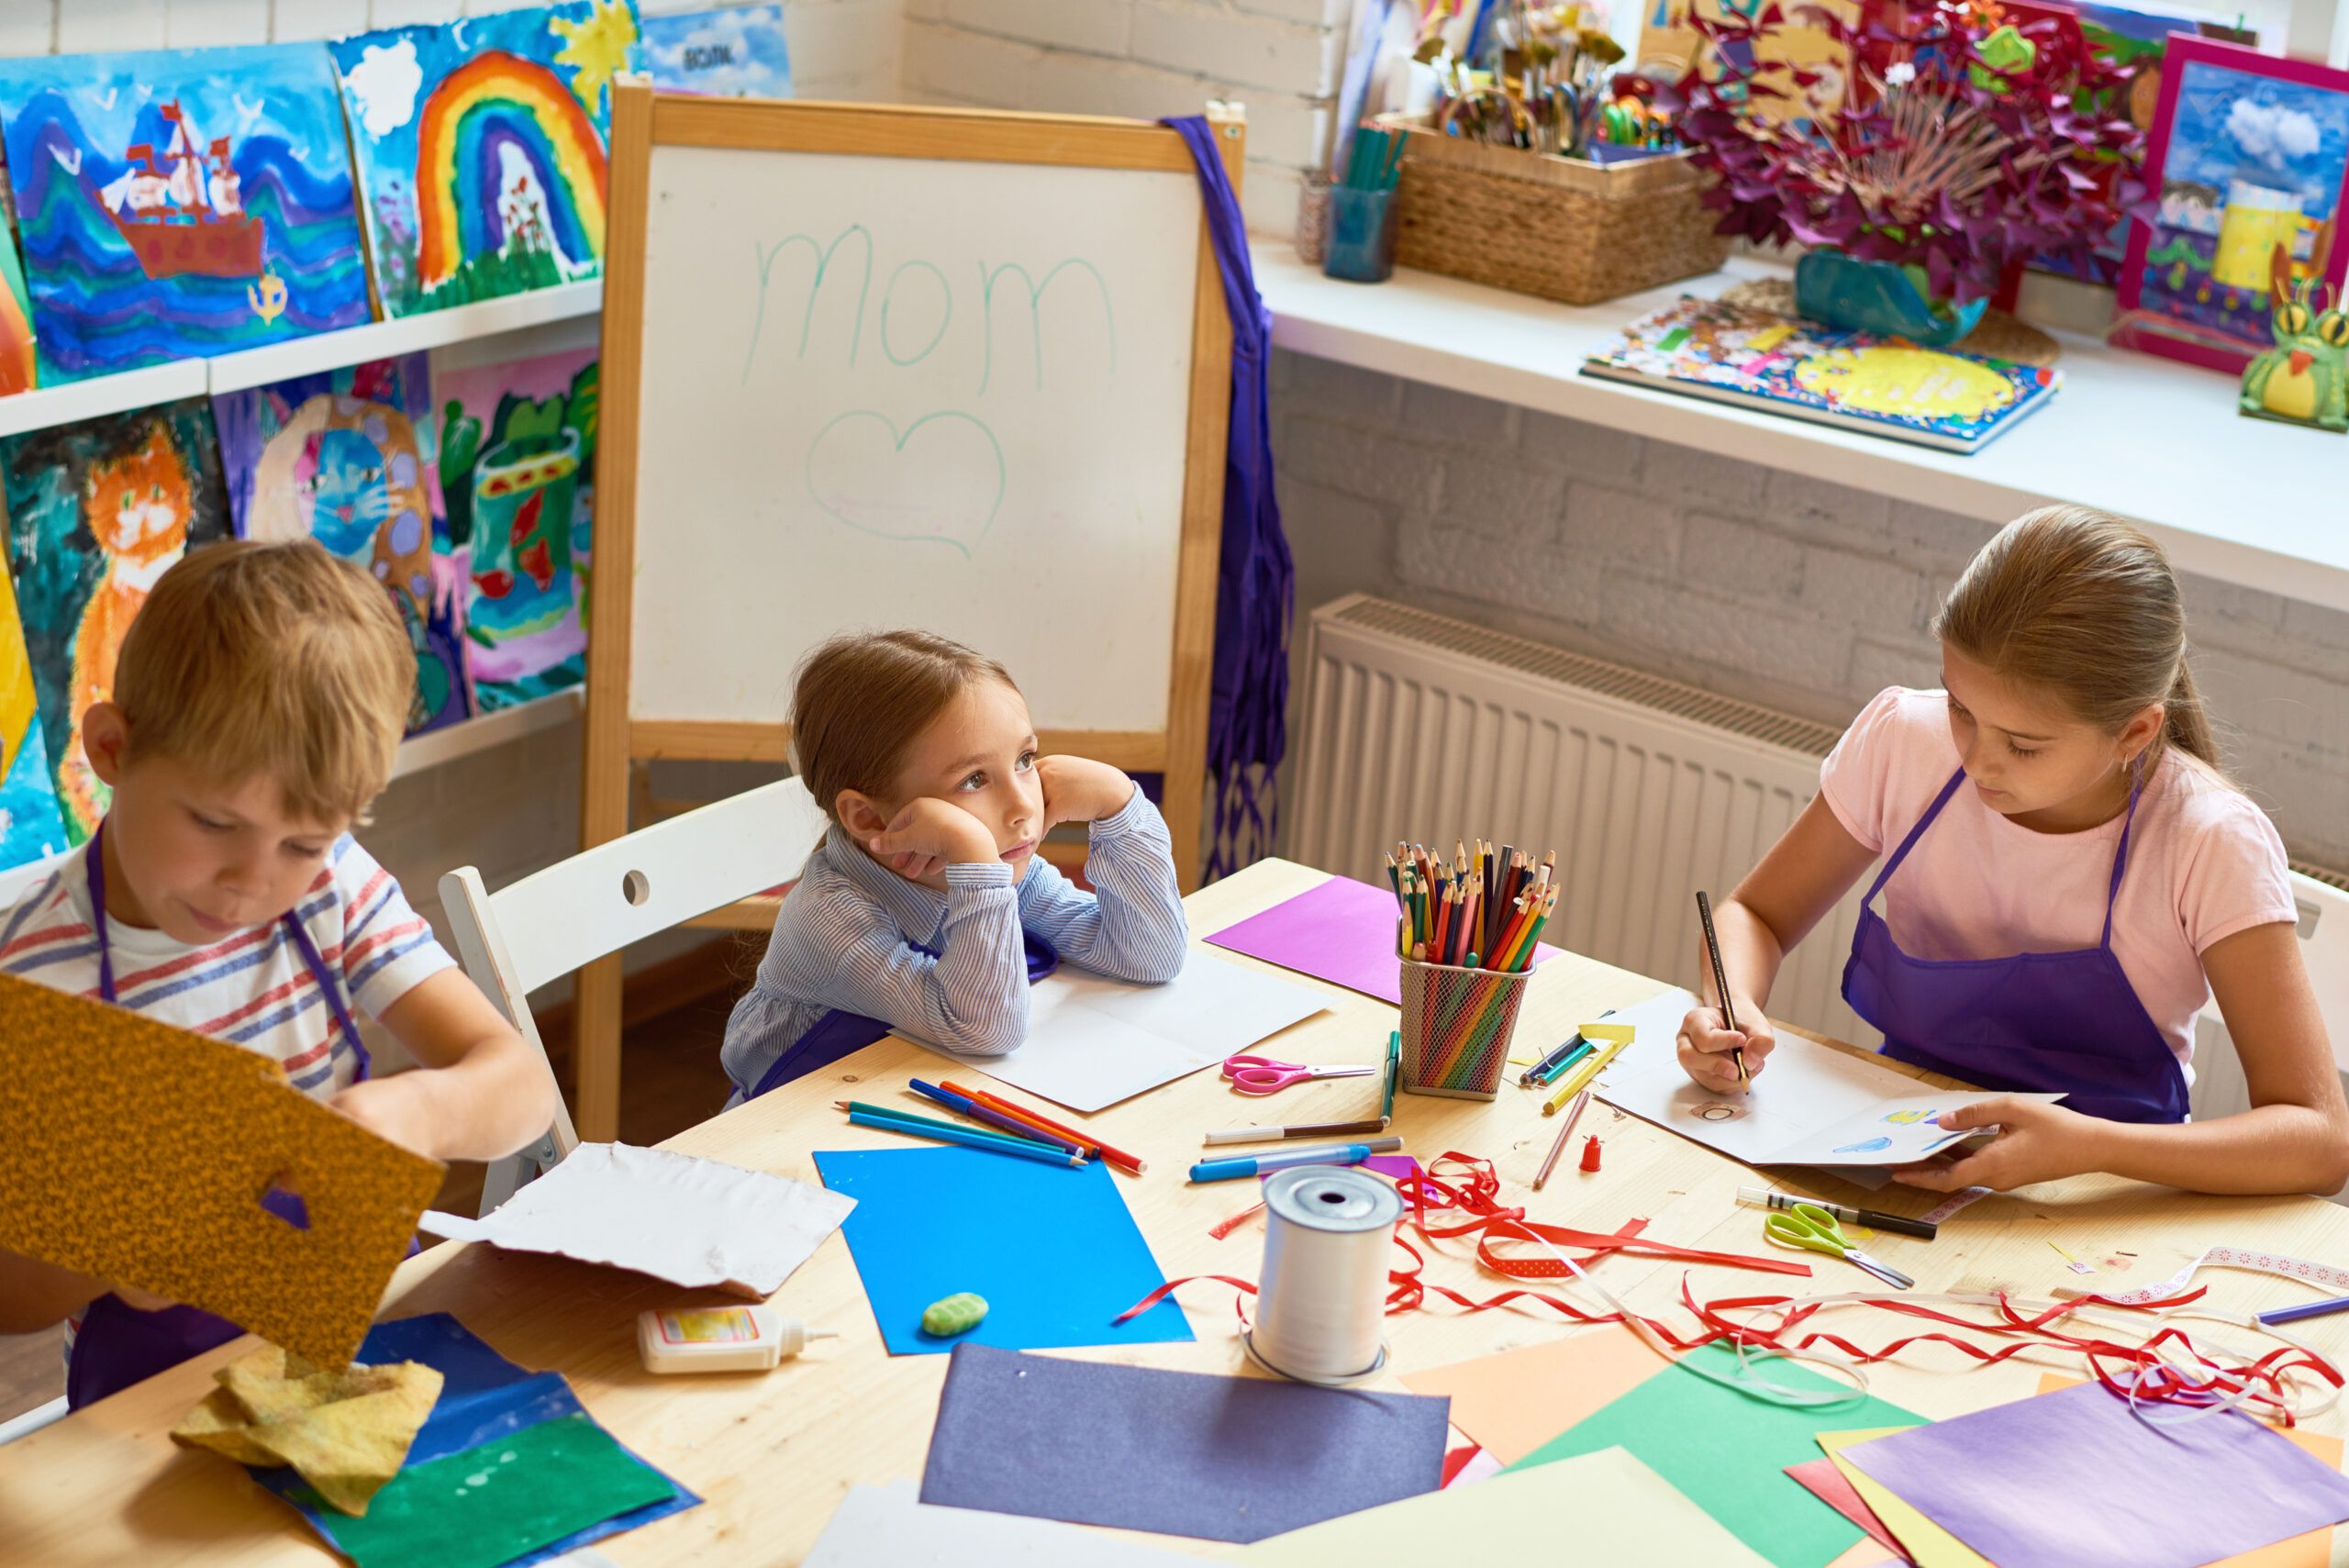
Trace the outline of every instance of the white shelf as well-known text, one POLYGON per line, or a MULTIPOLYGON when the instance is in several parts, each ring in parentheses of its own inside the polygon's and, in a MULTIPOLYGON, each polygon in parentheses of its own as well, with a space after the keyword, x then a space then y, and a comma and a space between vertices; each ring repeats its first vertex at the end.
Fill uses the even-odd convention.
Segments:
POLYGON ((204 395, 208 391, 207 361, 184 360, 52 387, 24 392, 0 398, 0 436, 8 436, 204 395))
POLYGON ((1726 271, 1589 307, 1572 307, 1427 273, 1400 270, 1384 285, 1336 282, 1297 261, 1286 243, 1262 242, 1252 250, 1256 284, 1273 317, 1276 347, 1689 446, 1998 523, 2053 501, 2091 505, 2134 521, 2160 540, 2180 570, 2332 608, 2349 610, 2349 439, 2240 417, 2232 378, 2062 332, 2064 388, 2046 407, 1975 454, 1951 453, 1577 374, 1585 357, 1614 340, 1624 324, 1686 294, 1714 295, 1739 279, 1787 276, 1787 268, 1737 258, 1726 271))
POLYGON ((217 356, 209 360, 209 391, 215 395, 277 383, 288 378, 455 344, 490 339, 551 324, 588 318, 588 340, 593 341, 602 301, 603 283, 596 279, 522 293, 448 309, 367 324, 217 356))
POLYGON ((584 687, 574 686, 522 703, 515 706, 476 716, 450 726, 403 740, 391 776, 394 781, 568 723, 584 711, 584 687))

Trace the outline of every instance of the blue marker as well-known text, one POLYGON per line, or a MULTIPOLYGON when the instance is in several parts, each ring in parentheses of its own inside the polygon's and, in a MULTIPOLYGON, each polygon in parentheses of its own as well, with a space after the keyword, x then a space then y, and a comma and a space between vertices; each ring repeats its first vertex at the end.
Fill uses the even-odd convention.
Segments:
POLYGON ((1364 1142, 1321 1146, 1308 1149, 1273 1151, 1259 1155, 1203 1162, 1190 1167, 1190 1181, 1200 1183, 1251 1177, 1296 1166, 1316 1164, 1357 1165, 1375 1152, 1390 1152, 1400 1149, 1403 1140, 1397 1136, 1364 1142))

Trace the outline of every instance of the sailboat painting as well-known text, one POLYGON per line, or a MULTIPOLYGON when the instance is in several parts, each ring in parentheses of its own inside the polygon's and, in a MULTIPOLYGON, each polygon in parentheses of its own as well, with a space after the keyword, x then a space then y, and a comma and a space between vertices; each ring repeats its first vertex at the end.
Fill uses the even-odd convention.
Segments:
POLYGON ((201 50, 0 59, 0 115, 34 319, 40 385, 46 386, 183 358, 206 356, 362 323, 371 318, 364 252, 338 89, 323 44, 201 50))

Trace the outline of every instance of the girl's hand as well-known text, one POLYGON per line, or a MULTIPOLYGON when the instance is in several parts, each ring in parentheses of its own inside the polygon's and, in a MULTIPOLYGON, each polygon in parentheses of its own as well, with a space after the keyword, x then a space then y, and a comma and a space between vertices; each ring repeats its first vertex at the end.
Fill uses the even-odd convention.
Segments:
POLYGON ((940 873, 950 863, 980 864, 998 862, 1001 854, 992 834, 974 815, 945 800, 924 795, 909 802, 882 832, 865 842, 871 852, 900 875, 917 882, 940 873))
POLYGON ((1043 794, 1044 825, 1038 837, 1058 823, 1076 821, 1093 822, 1114 815, 1130 802, 1137 787, 1124 772, 1098 762, 1068 755, 1049 755, 1037 760, 1036 766, 1043 794))
POLYGON ((1678 1060, 1687 1074, 1702 1087, 1722 1093, 1743 1093, 1749 1085, 1740 1078, 1732 1049, 1742 1047, 1748 1079, 1759 1076, 1769 1053, 1775 1049, 1775 1035, 1761 1006, 1749 997, 1733 997, 1736 1012, 1750 1023, 1742 1032, 1730 1030, 1720 1009, 1699 1006, 1687 1014, 1676 1040, 1678 1060))
POLYGON ((328 1104, 355 1122, 392 1142, 429 1158, 439 1158, 441 1119, 421 1078, 425 1075, 421 1070, 388 1077, 370 1079, 350 1085, 331 1097, 328 1104))
POLYGON ((1937 1125, 1948 1130, 1998 1126, 1998 1135, 1974 1151, 1954 1159, 1945 1156, 1892 1173, 1895 1182, 1929 1190, 1949 1193, 1977 1184, 2000 1191, 2105 1167, 2095 1149, 2105 1123, 2053 1103, 2001 1095, 1965 1106, 1938 1118, 1937 1125))

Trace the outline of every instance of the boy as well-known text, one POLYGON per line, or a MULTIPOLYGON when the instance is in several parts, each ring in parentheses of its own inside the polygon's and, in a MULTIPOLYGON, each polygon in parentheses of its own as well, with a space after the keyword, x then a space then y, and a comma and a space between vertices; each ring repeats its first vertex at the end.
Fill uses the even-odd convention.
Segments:
MULTIPOLYGON (((114 691, 89 707, 82 723, 89 762, 114 798, 93 840, 0 915, 0 973, 95 996, 278 1060, 289 1083, 396 1143, 436 1159, 495 1160, 545 1132, 558 1094, 544 1063, 451 961, 389 874, 347 835, 387 782, 409 709, 415 658, 393 602, 364 573, 305 541, 221 543, 195 551, 162 576, 123 641, 114 691), (416 1072, 371 1078, 351 1003, 376 1018, 420 1064, 416 1072)), ((0 1332, 28 1332, 68 1318, 68 1396, 76 1408, 236 1335, 225 1320, 0 1251, 0 1332)))

